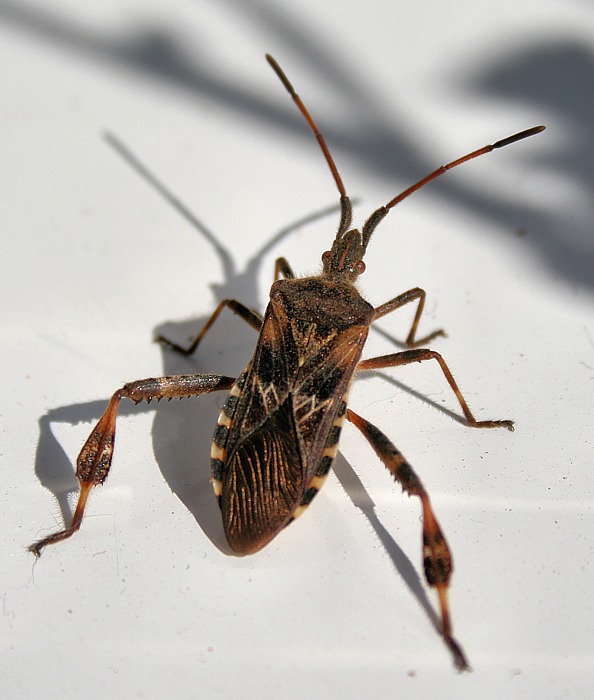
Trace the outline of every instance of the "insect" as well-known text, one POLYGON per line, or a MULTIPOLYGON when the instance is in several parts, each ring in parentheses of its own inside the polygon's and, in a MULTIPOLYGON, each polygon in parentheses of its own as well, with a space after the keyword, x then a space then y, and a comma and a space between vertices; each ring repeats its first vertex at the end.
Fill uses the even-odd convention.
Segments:
POLYGON ((424 569, 428 584, 437 590, 441 615, 441 632, 459 670, 469 668, 464 652, 453 636, 448 599, 448 589, 453 568, 450 551, 422 483, 405 458, 380 430, 347 406, 347 393, 355 373, 432 360, 437 362, 456 397, 469 427, 514 429, 512 420, 476 420, 441 354, 422 346, 443 333, 440 329, 418 340, 417 332, 425 301, 425 290, 413 288, 374 308, 359 293, 354 284, 365 269, 364 257, 368 243, 378 225, 395 205, 449 170, 476 157, 541 132, 545 126, 531 128, 470 153, 440 167, 373 212, 359 230, 351 227, 352 205, 324 138, 278 63, 269 55, 265 56, 314 133, 340 195, 340 221, 332 249, 323 253, 321 274, 297 279, 285 257, 276 260, 274 281, 264 317, 234 299, 223 300, 187 349, 160 337, 160 341, 182 354, 192 354, 225 307, 232 311, 260 333, 252 359, 238 378, 214 374, 192 374, 149 378, 128 383, 116 391, 77 457, 76 473, 81 489, 70 525, 34 543, 29 549, 38 557, 46 546, 71 537, 80 527, 90 491, 108 477, 114 451, 116 418, 120 401, 125 398, 134 402, 191 397, 223 390, 229 391, 219 415, 211 446, 211 482, 221 510, 225 533, 232 550, 241 555, 257 552, 306 510, 324 483, 337 452, 339 436, 345 419, 358 428, 403 490, 419 498, 422 506, 422 542, 424 569), (412 302, 417 308, 406 340, 407 350, 365 360, 360 359, 371 323, 412 302))

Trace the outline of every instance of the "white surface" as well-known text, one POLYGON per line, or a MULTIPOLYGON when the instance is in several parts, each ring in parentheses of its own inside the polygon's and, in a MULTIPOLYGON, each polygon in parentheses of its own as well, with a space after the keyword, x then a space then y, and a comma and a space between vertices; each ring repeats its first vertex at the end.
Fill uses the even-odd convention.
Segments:
MULTIPOLYGON (((366 2, 156 2, 0 2, 2 254, 2 489, 2 697, 282 698, 585 698, 594 683, 592 448, 594 354, 592 198, 592 76, 594 28, 592 3, 572 1, 422 3, 366 2), (479 418, 515 418, 517 432, 469 430, 434 405, 460 413, 437 367, 413 366, 357 383, 351 405, 387 432, 412 462, 429 490, 456 559, 451 601, 455 628, 475 671, 458 676, 422 604, 427 593, 421 577, 419 505, 401 495, 361 437, 346 425, 337 470, 307 514, 259 555, 241 560, 221 553, 218 515, 208 482, 208 443, 222 397, 121 411, 115 464, 107 484, 94 494, 80 534, 34 561, 25 546, 61 525, 68 492, 76 493, 71 464, 111 392, 130 379, 184 371, 239 372, 256 338, 234 318, 224 319, 195 358, 184 363, 149 341, 158 326, 183 339, 204 320, 219 298, 231 295, 263 309, 275 256, 286 255, 298 272, 314 272, 334 233, 336 214, 299 227, 263 254, 259 252, 280 230, 337 202, 336 192, 312 137, 262 55, 274 53, 321 125, 351 194, 359 199, 358 220, 439 163, 538 122, 548 124, 544 134, 469 164, 400 206, 376 231, 360 286, 375 304, 418 284, 429 294, 422 330, 445 326, 450 338, 436 341, 479 418), (106 128, 117 136, 211 231, 229 262, 101 138, 106 128), (366 497, 376 504, 366 515, 351 502, 366 497), (358 494, 351 470, 357 472, 366 491, 358 494)), ((382 320, 381 327, 400 339, 406 334, 409 311, 382 320)), ((391 342, 374 332, 366 356, 393 351, 391 342)))

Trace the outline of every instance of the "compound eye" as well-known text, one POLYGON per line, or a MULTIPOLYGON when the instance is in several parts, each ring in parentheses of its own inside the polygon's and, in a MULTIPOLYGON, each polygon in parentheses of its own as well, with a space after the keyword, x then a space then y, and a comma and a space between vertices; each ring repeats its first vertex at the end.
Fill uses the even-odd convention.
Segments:
POLYGON ((331 251, 325 251, 322 255, 322 261, 325 265, 326 264, 331 260, 332 256, 331 251))
POLYGON ((355 263, 355 270, 359 276, 365 272, 366 268, 364 261, 360 260, 355 263))

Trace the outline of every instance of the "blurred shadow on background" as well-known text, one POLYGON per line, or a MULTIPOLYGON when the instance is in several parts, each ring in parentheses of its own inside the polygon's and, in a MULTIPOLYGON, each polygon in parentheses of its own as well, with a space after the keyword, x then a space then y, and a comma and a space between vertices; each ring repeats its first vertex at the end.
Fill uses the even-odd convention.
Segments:
MULTIPOLYGON (((542 106, 544 116, 554 115, 555 123, 548 126, 568 131, 572 145, 553 155, 550 148, 534 147, 522 156, 536 173, 545 169, 556 177, 563 177, 577 192, 584 192, 584 211, 562 209, 557 216, 485 191, 477 194, 458 178, 445 178, 431 186, 434 195, 447 197, 449 203, 465 208, 469 214, 497 224, 484 230, 530 231, 522 241, 556 273, 570 281, 594 286, 594 239, 591 233, 591 186, 594 167, 594 141, 590 136, 593 113, 594 77, 592 48, 567 41, 536 43, 513 55, 507 55, 486 74, 476 76, 472 84, 459 86, 476 96, 505 98, 515 105, 542 106)), ((168 27, 139 19, 133 28, 125 27, 118 36, 104 34, 75 23, 65 15, 4 0, 0 2, 0 21, 18 31, 105 65, 108 70, 137 72, 144 77, 173 86, 203 102, 209 100, 254 119, 259 124, 266 123, 304 140, 313 148, 311 135, 289 99, 285 107, 279 107, 272 75, 270 99, 251 89, 242 76, 221 74, 217 56, 210 54, 198 60, 184 49, 189 40, 186 26, 176 25, 174 15, 168 27)), ((226 4, 248 19, 264 36, 272 34, 287 47, 286 55, 278 57, 298 86, 315 81, 339 96, 352 119, 347 127, 319 122, 338 160, 347 154, 372 173, 394 183, 395 193, 433 169, 438 163, 424 159, 394 114, 386 114, 380 97, 349 76, 346 65, 321 35, 321 29, 306 23, 306 16, 257 0, 226 0, 226 4)), ((201 37, 192 36, 192 47, 199 46, 201 37)))
POLYGON ((577 283, 594 286, 593 184, 594 180, 594 47, 569 41, 534 46, 506 59, 484 74, 477 77, 471 88, 493 98, 504 99, 515 105, 529 104, 533 110, 541 108, 543 115, 553 115, 554 122, 549 124, 549 135, 564 147, 553 154, 550 149, 544 149, 546 157, 532 150, 532 158, 536 166, 535 171, 549 171, 560 182, 568 183, 576 194, 574 201, 570 201, 554 216, 534 216, 529 241, 535 252, 555 273, 577 283), (580 195, 584 204, 579 206, 580 195))

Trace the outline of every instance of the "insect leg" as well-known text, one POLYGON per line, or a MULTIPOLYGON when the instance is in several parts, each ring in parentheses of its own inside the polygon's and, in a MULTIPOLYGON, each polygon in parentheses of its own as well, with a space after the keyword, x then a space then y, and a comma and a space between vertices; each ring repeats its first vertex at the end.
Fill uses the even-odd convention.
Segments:
POLYGON ((425 304, 426 292, 422 289, 417 287, 407 291, 379 306, 374 311, 374 321, 396 310, 410 302, 418 301, 417 309, 408 335, 405 342, 407 346, 412 347, 427 344, 436 337, 441 336, 446 336, 446 333, 441 329, 433 332, 422 339, 416 340, 415 337, 417 329, 425 304))
POLYGON ((160 335, 155 338, 156 342, 161 342, 177 352, 186 355, 190 355, 194 353, 203 338, 219 316, 224 307, 228 307, 232 312, 236 314, 256 330, 260 331, 263 319, 259 313, 249 308, 240 302, 232 299, 226 299, 221 301, 204 326, 187 349, 179 345, 160 335))
POLYGON ((275 262, 274 281, 280 280, 281 276, 285 279, 295 279, 295 275, 290 265, 287 260, 283 257, 279 257, 275 262))
POLYGON ((235 380, 227 376, 204 374, 176 375, 158 378, 149 378, 128 383, 114 393, 105 412, 91 433, 78 456, 76 474, 80 484, 80 491, 77 505, 70 526, 32 544, 29 548, 37 557, 46 546, 67 539, 80 528, 88 496, 92 487, 103 484, 108 475, 111 464, 115 442, 116 420, 119 403, 122 398, 127 398, 135 402, 190 397, 232 388, 235 380))
POLYGON ((449 548, 431 506, 429 497, 420 480, 410 465, 389 439, 376 427, 348 408, 346 418, 359 429, 372 447, 379 458, 408 495, 418 496, 421 500, 423 515, 423 559, 425 575, 429 586, 436 588, 438 593, 441 612, 443 639, 453 654, 455 666, 461 671, 469 669, 469 665, 461 648, 453 636, 447 593, 453 568, 452 559, 449 548))
POLYGON ((415 362, 420 362, 433 359, 437 361, 446 379, 456 396, 469 426, 479 428, 495 428, 504 427, 511 431, 514 431, 513 420, 487 420, 477 421, 471 411, 443 357, 435 351, 429 349, 419 348, 369 359, 361 361, 357 367, 357 371, 374 370, 405 365, 415 362))

